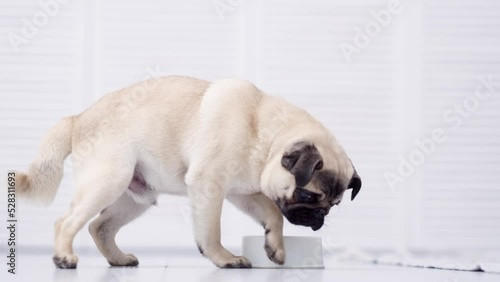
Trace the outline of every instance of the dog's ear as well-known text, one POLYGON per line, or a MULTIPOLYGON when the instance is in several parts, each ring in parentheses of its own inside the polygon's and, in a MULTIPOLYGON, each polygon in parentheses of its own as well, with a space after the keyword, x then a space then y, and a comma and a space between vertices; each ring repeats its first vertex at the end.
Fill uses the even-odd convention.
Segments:
POLYGON ((352 189, 351 200, 351 201, 355 199, 361 188, 362 184, 361 178, 360 177, 357 173, 355 169, 354 168, 354 173, 348 185, 348 188, 346 189, 352 189))
POLYGON ((311 180, 315 170, 321 169, 323 164, 322 159, 318 151, 314 145, 308 144, 304 142, 300 142, 293 145, 291 149, 287 152, 285 152, 281 160, 282 166, 294 175, 297 187, 305 187, 311 180))

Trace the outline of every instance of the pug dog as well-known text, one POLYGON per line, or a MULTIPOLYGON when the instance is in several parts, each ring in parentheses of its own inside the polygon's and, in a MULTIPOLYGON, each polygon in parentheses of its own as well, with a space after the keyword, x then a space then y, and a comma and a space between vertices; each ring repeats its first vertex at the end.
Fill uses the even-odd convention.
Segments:
POLYGON ((63 175, 63 162, 70 153, 73 163, 76 188, 69 210, 55 222, 55 247, 53 261, 58 268, 76 268, 78 259, 72 246, 75 235, 88 221, 97 216, 89 225, 89 231, 98 249, 112 266, 137 266, 139 261, 134 255, 125 253, 115 244, 115 236, 121 227, 135 219, 156 203, 159 194, 187 195, 190 199, 195 239, 200 253, 222 268, 251 268, 251 263, 247 258, 233 254, 221 245, 220 218, 224 198, 261 224, 265 231, 265 251, 270 260, 281 265, 286 259, 283 242, 283 215, 290 223, 320 230, 332 206, 339 204, 346 189, 352 189, 351 199, 355 198, 361 187, 361 180, 346 153, 328 129, 304 110, 290 104, 281 98, 265 94, 250 82, 236 79, 226 79, 213 82, 181 76, 170 76, 147 80, 107 95, 80 114, 63 118, 50 130, 40 146, 38 153, 26 172, 15 172, 17 195, 49 202, 54 198, 63 175))

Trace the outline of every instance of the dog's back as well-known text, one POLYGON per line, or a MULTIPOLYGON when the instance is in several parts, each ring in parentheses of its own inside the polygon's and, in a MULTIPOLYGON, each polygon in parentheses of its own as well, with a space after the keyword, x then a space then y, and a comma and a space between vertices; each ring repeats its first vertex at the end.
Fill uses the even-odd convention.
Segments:
POLYGON ((17 178, 17 193, 21 196, 48 203, 53 200, 63 175, 63 164, 66 157, 71 153, 76 168, 78 163, 97 153, 99 148, 102 144, 132 142, 134 140, 115 140, 108 142, 109 138, 118 138, 124 134, 141 138, 145 136, 156 136, 148 133, 168 130, 170 142, 175 142, 182 132, 182 128, 192 121, 194 114, 197 110, 202 96, 210 84, 208 81, 182 76, 171 76, 150 79, 108 94, 103 97, 79 115, 62 118, 48 133, 42 142, 37 155, 26 172, 16 172, 17 178), (167 123, 173 119, 178 121, 174 123, 167 123))

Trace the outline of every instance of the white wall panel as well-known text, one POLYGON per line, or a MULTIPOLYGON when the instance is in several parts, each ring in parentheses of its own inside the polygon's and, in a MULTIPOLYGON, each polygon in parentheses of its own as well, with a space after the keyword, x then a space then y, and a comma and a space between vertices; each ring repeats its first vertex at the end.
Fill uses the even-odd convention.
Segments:
MULTIPOLYGON (((4 1, 0 3, 0 88, 0 170, 3 174, 10 169, 24 169, 34 156, 41 139, 50 127, 54 125, 61 117, 73 114, 79 110, 82 93, 80 92, 81 78, 81 36, 79 32, 82 12, 81 5, 76 1, 53 8, 54 17, 48 16, 38 1, 24 0, 22 1, 4 1), (27 42, 19 45, 17 53, 8 35, 23 37, 23 29, 27 25, 23 19, 33 23, 37 30, 32 32, 32 38, 26 37, 27 42), (43 13, 47 16, 47 24, 36 27, 38 22, 33 18, 43 13)), ((69 207, 69 199, 73 191, 72 175, 69 171, 65 176, 60 189, 52 206, 46 208, 20 203, 18 210, 19 224, 18 241, 27 246, 44 246, 51 245, 53 240, 53 221, 69 207)), ((6 194, 0 198, 2 207, 6 207, 6 194)), ((77 245, 82 242, 78 236, 77 245)))
MULTIPOLYGON (((44 10, 36 0, 1 1, 0 11, 0 171, 25 168, 33 157, 42 136, 60 117, 78 113, 107 93, 152 76, 174 74, 188 75, 212 80, 227 77, 241 77, 251 80, 268 93, 281 96, 306 109, 331 129, 346 149, 363 179, 364 187, 355 202, 346 199, 328 220, 327 226, 318 233, 288 224, 284 227, 286 235, 322 235, 329 245, 378 248, 407 247, 424 249, 499 248, 500 192, 497 184, 500 180, 500 118, 498 93, 500 88, 500 4, 495 1, 401 1, 402 12, 392 15, 389 23, 348 61, 340 48, 343 43, 353 44, 356 28, 364 29, 374 18, 373 13, 388 9, 389 0, 314 0, 228 1, 235 4, 221 16, 214 6, 217 1, 196 0, 180 1, 96 1, 72 1, 60 5, 58 12, 16 53, 9 41, 9 33, 21 34, 25 18, 32 20, 34 15, 44 10), (384 175, 388 172, 396 172, 402 158, 407 158, 416 148, 414 141, 426 139, 435 127, 447 130, 447 137, 414 173, 392 190, 384 175), (464 119, 461 126, 454 128, 441 115, 474 93, 481 77, 493 76, 495 92, 464 119)), ((186 198, 161 196, 158 207, 153 207, 146 216, 127 226, 117 237, 121 245, 132 247, 161 247, 184 246, 195 249, 186 198)), ((74 189, 70 163, 53 206, 46 208, 21 205, 19 240, 26 246, 52 247, 52 223, 68 206, 74 189)), ((261 228, 227 203, 223 213, 223 243, 236 247, 243 235, 261 234, 261 228)), ((88 247, 94 245, 85 229, 77 240, 77 246, 88 247)))
MULTIPOLYGON (((446 133, 447 141, 436 148, 435 152, 422 168, 422 179, 421 234, 420 245, 432 248, 446 248, 458 246, 465 248, 500 248, 500 190, 498 186, 500 179, 500 90, 500 3, 493 1, 447 1, 443 2, 427 1, 423 10, 424 47, 422 100, 425 110, 422 114, 422 130, 425 134, 436 128, 442 128, 446 133), (478 99, 475 92, 482 76, 486 80, 491 76, 495 90, 488 98, 478 99), (463 109, 465 113, 462 117, 455 106, 463 109)), ((489 93, 488 89, 482 88, 481 93, 489 93)))

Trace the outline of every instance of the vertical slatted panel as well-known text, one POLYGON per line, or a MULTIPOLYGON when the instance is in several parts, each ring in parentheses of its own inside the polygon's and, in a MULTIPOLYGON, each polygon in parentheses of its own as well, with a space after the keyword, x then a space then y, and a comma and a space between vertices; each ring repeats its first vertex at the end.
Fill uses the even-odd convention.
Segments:
MULTIPOLYGON (((293 103, 305 108, 332 130, 348 152, 364 182, 364 186, 358 199, 351 204, 346 196, 340 209, 334 209, 325 229, 320 232, 331 244, 342 244, 391 246, 397 234, 396 222, 397 208, 396 196, 387 187, 382 173, 391 166, 390 157, 396 154, 393 136, 393 120, 392 81, 394 57, 392 50, 395 29, 399 28, 397 21, 385 29, 363 50, 358 54, 354 54, 350 63, 345 58, 340 48, 342 41, 354 45, 355 27, 363 28, 372 18, 370 11, 377 11, 386 7, 386 1, 317 1, 310 2, 297 1, 261 1, 259 39, 259 49, 258 84, 271 93, 285 97, 293 103)), ((318 235, 309 230, 287 224, 288 234, 318 235)))
MULTIPOLYGON (((240 58, 239 25, 240 8, 226 12, 221 21, 211 1, 196 0, 182 1, 103 1, 97 5, 97 56, 100 62, 97 68, 101 74, 96 81, 99 95, 127 86, 134 82, 160 75, 187 75, 211 80, 236 76, 239 72, 240 58)), ((149 210, 147 216, 142 217, 118 234, 118 239, 125 245, 157 247, 162 246, 187 246, 195 249, 188 202, 184 197, 166 195, 160 197, 159 205, 149 210), (134 239, 143 236, 147 231, 148 239, 138 241, 134 239)), ((224 226, 230 233, 233 228, 231 220, 234 210, 230 205, 226 205, 224 226)), ((241 236, 228 236, 229 244, 238 246, 241 236)))
MULTIPOLYGON (((429 248, 500 248, 500 190, 498 186, 500 179, 500 39, 500 3, 493 1, 426 1, 423 14, 424 34, 423 90, 422 94, 423 106, 423 130, 426 134, 435 128, 443 128, 448 139, 438 146, 423 168, 422 195, 422 231, 421 246, 429 248), (495 92, 483 100, 475 98, 477 86, 482 84, 479 77, 487 78, 492 75, 495 92), (463 118, 460 113, 461 107, 465 112, 463 118), (474 100, 478 102, 476 107, 474 100)), ((490 90, 483 87, 479 93, 486 93, 490 90)))
MULTIPOLYGON (((361 28, 374 17, 369 13, 387 7, 388 1, 376 0, 256 1, 241 4, 225 13, 223 20, 219 18, 212 1, 191 0, 186 1, 94 1, 86 6, 80 1, 69 1, 28 44, 20 45, 20 52, 14 52, 7 36, 0 36, 0 171, 25 167, 33 157, 43 135, 60 117, 77 113, 104 94, 153 75, 166 74, 183 74, 209 79, 240 76, 250 78, 266 92, 282 96, 311 112, 335 133, 353 160, 364 181, 364 186, 358 199, 334 211, 325 228, 318 233, 287 224, 285 234, 322 235, 330 244, 359 245, 377 248, 393 246, 401 237, 401 229, 417 230, 415 241, 418 248, 434 249, 498 247, 500 204, 498 160, 500 127, 498 83, 493 84, 497 90, 454 129, 441 115, 473 94, 481 77, 492 75, 495 82, 500 80, 499 4, 494 1, 424 1, 421 18, 414 18, 422 28, 422 40, 411 47, 400 43, 415 36, 400 22, 413 8, 404 1, 405 10, 348 63, 339 47, 342 42, 352 43, 356 27, 361 28), (424 139, 436 126, 446 129, 448 140, 440 145, 419 170, 417 184, 403 185, 400 189, 416 189, 419 199, 403 198, 389 190, 383 173, 394 170, 394 162, 405 148, 413 147, 404 129, 403 116, 418 125, 424 139), (422 89, 407 96, 401 79, 413 79, 411 67, 422 74, 422 89), (399 107, 412 105, 406 99, 421 101, 421 112, 403 113, 399 107), (406 66, 405 57, 417 49, 423 60, 406 66), (419 217, 408 216, 417 212, 419 217)), ((119 234, 120 245, 152 247, 188 245, 194 248, 186 198, 162 196, 158 207, 119 234)), ((54 219, 68 207, 73 185, 70 164, 54 204, 48 209, 23 205, 21 210, 22 222, 19 238, 26 245, 52 246, 52 226, 54 219)), ((21 32, 24 17, 30 18, 41 9, 37 1, 23 0, 0 4, 0 33, 21 32)), ((261 228, 227 204, 223 213, 223 242, 229 245, 238 245, 242 235, 261 234, 261 228)), ((84 230, 76 246, 89 246, 93 244, 84 230)))
MULTIPOLYGON (((81 39, 79 20, 81 16, 81 10, 78 3, 59 4, 59 8, 53 7, 48 11, 55 11, 50 17, 38 1, 24 0, 0 3, 0 83, 0 170, 2 174, 11 169, 25 169, 35 154, 42 138, 49 128, 55 124, 61 117, 73 114, 79 106, 81 94, 79 90, 81 73, 80 69, 81 39), (32 31, 35 35, 25 43, 19 45, 16 53, 8 35, 23 37, 23 29, 26 25, 23 18, 34 24, 38 31, 32 31), (42 24, 45 16, 48 20, 47 25, 42 24)), ((18 239, 24 245, 40 245, 47 246, 53 243, 53 224, 57 216, 61 215, 69 206, 68 199, 73 192, 72 177, 70 172, 65 175, 58 194, 53 205, 48 208, 33 206, 19 202, 17 211, 19 220, 18 239)), ((2 196, 0 200, 3 208, 6 197, 2 196)))
POLYGON ((100 46, 99 55, 102 61, 102 89, 104 93, 129 85, 131 81, 144 78, 147 74, 147 67, 158 67, 164 74, 181 74, 210 79, 215 79, 234 75, 240 62, 239 56, 238 33, 238 19, 234 13, 228 13, 223 21, 219 19, 215 10, 210 1, 190 0, 188 1, 147 1, 139 3, 135 1, 107 1, 100 4, 99 16, 100 24, 98 29, 100 46))

